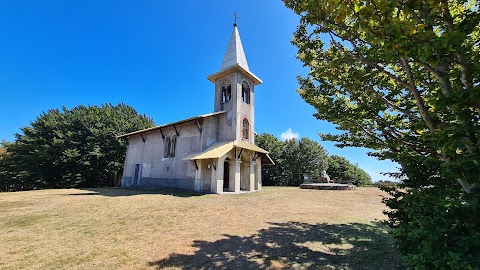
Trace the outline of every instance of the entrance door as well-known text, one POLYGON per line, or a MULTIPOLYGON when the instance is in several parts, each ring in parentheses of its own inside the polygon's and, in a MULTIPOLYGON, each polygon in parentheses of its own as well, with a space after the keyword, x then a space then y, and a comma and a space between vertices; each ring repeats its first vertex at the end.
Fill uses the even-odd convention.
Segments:
POLYGON ((134 186, 138 186, 140 177, 141 177, 141 169, 140 165, 142 164, 135 164, 134 171, 133 187, 134 186))
POLYGON ((226 188, 227 190, 229 189, 230 175, 230 171, 229 173, 230 166, 228 162, 224 162, 224 172, 223 179, 224 183, 223 187, 224 191, 226 188))

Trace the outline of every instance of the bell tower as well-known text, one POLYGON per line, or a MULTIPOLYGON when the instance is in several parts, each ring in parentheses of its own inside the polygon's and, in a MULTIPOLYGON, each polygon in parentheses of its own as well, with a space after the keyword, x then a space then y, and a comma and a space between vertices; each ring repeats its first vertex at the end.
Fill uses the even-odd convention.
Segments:
POLYGON ((226 119, 225 132, 227 132, 226 136, 228 140, 235 140, 248 142, 254 145, 254 90, 255 86, 262 83, 260 79, 250 71, 245 55, 236 22, 233 24, 233 30, 219 71, 206 78, 215 84, 214 111, 216 112, 225 111, 226 119))

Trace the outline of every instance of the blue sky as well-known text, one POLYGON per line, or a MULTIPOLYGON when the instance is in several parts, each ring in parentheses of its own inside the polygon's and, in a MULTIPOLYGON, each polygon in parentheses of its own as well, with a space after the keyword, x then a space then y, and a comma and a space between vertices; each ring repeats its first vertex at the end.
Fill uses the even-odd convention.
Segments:
POLYGON ((354 148, 343 149, 335 148, 331 142, 320 142, 319 132, 335 132, 334 125, 316 119, 311 115, 316 111, 296 94, 297 85, 296 75, 304 75, 308 72, 295 57, 296 49, 290 42, 299 18, 280 1, 228 0, 193 1, 125 0, 95 1, 91 0, 53 1, 16 0, 0 2, 0 94, 2 98, 0 109, 0 138, 11 142, 22 126, 29 125, 42 111, 63 106, 70 108, 80 104, 95 105, 124 102, 153 118, 156 124, 163 124, 213 111, 213 84, 205 78, 219 70, 231 33, 235 10, 238 15, 238 26, 250 70, 265 82, 255 88, 255 129, 257 133, 267 132, 279 137, 290 129, 290 133, 319 141, 330 153, 344 156, 368 172, 374 180, 388 179, 379 172, 394 171, 398 165, 387 161, 380 161, 366 155, 367 150, 354 148))

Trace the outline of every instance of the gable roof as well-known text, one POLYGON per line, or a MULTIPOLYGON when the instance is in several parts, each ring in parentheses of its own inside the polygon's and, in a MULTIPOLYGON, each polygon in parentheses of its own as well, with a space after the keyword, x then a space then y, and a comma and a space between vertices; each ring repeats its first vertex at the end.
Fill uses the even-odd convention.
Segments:
POLYGON ((219 112, 215 112, 207 114, 197 116, 178 121, 166 124, 153 127, 141 130, 140 130, 117 136, 117 138, 121 138, 130 136, 138 134, 147 132, 165 127, 170 126, 176 125, 196 120, 207 118, 212 116, 219 115, 225 113, 225 111, 217 111, 219 112))
POLYGON ((236 147, 254 151, 258 153, 262 159, 262 163, 267 164, 275 164, 268 155, 268 151, 265 150, 253 144, 247 143, 249 142, 234 140, 236 141, 232 141, 218 142, 213 144, 204 151, 198 153, 194 153, 187 156, 182 160, 189 160, 212 159, 219 158, 226 154, 231 150, 236 147))

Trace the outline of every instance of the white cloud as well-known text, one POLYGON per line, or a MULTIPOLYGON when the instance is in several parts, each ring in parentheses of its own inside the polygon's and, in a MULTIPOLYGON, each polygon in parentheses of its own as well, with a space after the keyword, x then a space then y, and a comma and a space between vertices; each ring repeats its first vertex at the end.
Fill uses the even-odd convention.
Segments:
POLYGON ((298 139, 299 135, 299 132, 294 133, 291 128, 288 128, 286 131, 280 134, 280 138, 284 141, 292 139, 298 139))

